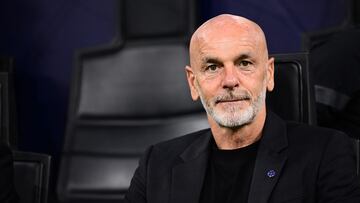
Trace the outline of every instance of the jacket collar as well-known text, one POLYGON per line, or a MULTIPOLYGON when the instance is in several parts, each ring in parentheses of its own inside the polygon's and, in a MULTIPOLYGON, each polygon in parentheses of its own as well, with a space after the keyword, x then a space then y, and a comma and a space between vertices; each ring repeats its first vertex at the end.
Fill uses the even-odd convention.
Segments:
POLYGON ((263 130, 263 133, 260 146, 271 151, 279 153, 280 152, 288 146, 288 142, 286 134, 286 124, 282 119, 272 112, 271 111, 267 111, 267 115, 265 123, 263 130))
POLYGON ((212 135, 210 129, 205 130, 200 132, 204 134, 202 134, 193 142, 188 146, 180 156, 183 161, 179 164, 174 166, 172 172, 172 179, 170 201, 172 203, 197 203, 199 200, 208 162, 210 140, 212 135))
POLYGON ((278 180, 287 159, 287 150, 288 142, 286 132, 286 125, 284 121, 274 114, 272 112, 268 111, 262 136, 256 158, 250 190, 248 198, 248 203, 266 203, 269 199, 274 188, 278 180))
POLYGON ((212 134, 210 129, 208 129, 198 132, 204 134, 202 135, 201 135, 193 142, 188 146, 180 156, 183 160, 184 162, 189 161, 193 159, 195 159, 199 156, 204 153, 207 153, 209 149, 209 145, 212 137, 212 134))

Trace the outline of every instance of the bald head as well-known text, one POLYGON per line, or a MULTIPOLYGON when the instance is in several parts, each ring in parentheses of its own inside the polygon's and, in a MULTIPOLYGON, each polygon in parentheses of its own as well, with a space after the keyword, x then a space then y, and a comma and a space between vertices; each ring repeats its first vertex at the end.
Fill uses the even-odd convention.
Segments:
POLYGON ((268 58, 268 54, 265 36, 262 30, 259 25, 252 21, 243 17, 227 14, 222 14, 211 19, 207 21, 203 24, 196 30, 192 36, 189 49, 190 53, 190 60, 191 64, 195 57, 201 49, 203 45, 210 42, 214 40, 239 40, 243 37, 251 39, 256 47, 264 53, 264 57, 268 58))
POLYGON ((212 18, 199 27, 192 36, 190 44, 190 66, 185 67, 188 82, 193 100, 200 98, 203 105, 208 115, 208 119, 214 136, 228 133, 231 134, 240 129, 251 129, 250 131, 246 130, 243 132, 251 132, 258 136, 262 128, 258 127, 264 124, 266 113, 265 99, 266 91, 272 91, 274 84, 274 59, 268 57, 266 42, 264 34, 260 27, 255 23, 245 18, 237 16, 225 14, 212 18))

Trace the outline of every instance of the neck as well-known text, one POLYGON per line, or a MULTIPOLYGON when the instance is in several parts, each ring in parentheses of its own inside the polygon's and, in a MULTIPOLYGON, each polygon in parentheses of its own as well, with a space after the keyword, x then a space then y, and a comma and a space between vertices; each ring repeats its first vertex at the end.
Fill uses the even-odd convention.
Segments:
POLYGON ((266 112, 265 108, 263 108, 254 119, 251 123, 241 126, 237 128, 231 128, 223 127, 219 125, 213 120, 209 117, 209 121, 212 133, 217 146, 220 149, 224 149, 226 150, 242 148, 252 144, 260 139, 262 135, 262 130, 265 124, 266 112))

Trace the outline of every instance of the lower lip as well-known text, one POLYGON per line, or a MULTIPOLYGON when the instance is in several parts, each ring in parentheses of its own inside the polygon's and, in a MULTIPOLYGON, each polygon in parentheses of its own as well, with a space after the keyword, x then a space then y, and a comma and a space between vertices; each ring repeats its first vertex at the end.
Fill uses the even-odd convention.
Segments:
POLYGON ((235 100, 223 101, 219 101, 219 103, 233 102, 237 102, 248 101, 247 99, 241 99, 239 100, 235 100))
POLYGON ((249 101, 247 100, 234 100, 232 101, 221 101, 217 104, 230 104, 243 103, 249 101))

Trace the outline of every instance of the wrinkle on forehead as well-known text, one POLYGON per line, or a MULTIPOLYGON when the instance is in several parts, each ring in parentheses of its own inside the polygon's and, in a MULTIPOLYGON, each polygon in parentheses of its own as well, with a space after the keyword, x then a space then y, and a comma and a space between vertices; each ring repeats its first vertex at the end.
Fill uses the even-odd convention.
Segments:
POLYGON ((235 38, 236 36, 236 40, 241 40, 242 36, 243 37, 253 40, 252 41, 259 49, 263 49, 264 53, 268 58, 268 53, 267 49, 265 36, 262 30, 259 25, 254 22, 243 17, 227 14, 222 14, 211 19, 207 21, 198 28, 194 33, 191 39, 189 48, 190 54, 190 63, 196 55, 198 55, 202 47, 209 41, 215 39, 218 41, 224 40, 224 41, 235 38))

